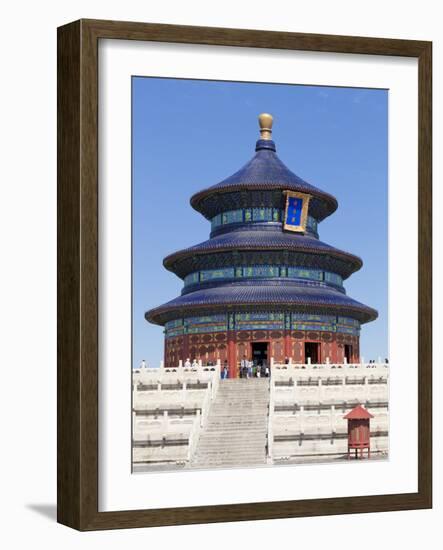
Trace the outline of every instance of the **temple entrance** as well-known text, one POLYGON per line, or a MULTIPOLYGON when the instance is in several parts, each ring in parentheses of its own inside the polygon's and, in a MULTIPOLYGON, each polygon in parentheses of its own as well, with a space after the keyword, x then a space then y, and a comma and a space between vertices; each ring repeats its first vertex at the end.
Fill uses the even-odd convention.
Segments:
POLYGON ((260 366, 264 366, 268 365, 268 349, 269 345, 268 342, 252 342, 252 359, 255 365, 260 366))
POLYGON ((320 343, 312 342, 305 342, 305 363, 307 363, 309 358, 311 363, 314 364, 320 363, 320 343))
POLYGON ((346 344, 344 347, 344 355, 347 363, 352 363, 352 345, 350 345, 346 344))

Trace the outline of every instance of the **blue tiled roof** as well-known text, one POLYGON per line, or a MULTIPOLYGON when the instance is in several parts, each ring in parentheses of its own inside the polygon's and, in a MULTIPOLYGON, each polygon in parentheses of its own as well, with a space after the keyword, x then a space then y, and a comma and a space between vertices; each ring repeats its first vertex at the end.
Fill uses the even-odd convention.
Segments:
POLYGON ((297 191, 307 193, 326 203, 328 215, 337 209, 337 201, 333 196, 308 183, 294 173, 280 160, 275 151, 275 147, 272 141, 265 142, 266 147, 260 147, 261 139, 257 143, 256 154, 249 162, 233 175, 214 185, 195 194, 191 199, 191 204, 197 211, 202 211, 204 199, 211 194, 234 191, 238 189, 277 189, 297 191))
MULTIPOLYGON (((331 271, 346 278, 363 265, 358 257, 330 246, 309 234, 297 234, 283 231, 281 223, 266 222, 266 229, 257 225, 253 230, 248 228, 246 223, 237 227, 233 226, 223 233, 214 233, 211 239, 171 254, 164 259, 164 266, 183 278, 190 273, 201 270, 242 265, 264 265, 268 262, 274 265, 298 265, 331 271)), ((191 314, 210 314, 214 312, 241 311, 282 311, 323 312, 352 317, 363 323, 376 319, 378 314, 375 310, 352 299, 342 291, 326 286, 312 286, 293 280, 237 280, 213 282, 209 285, 193 288, 167 303, 146 312, 145 316, 148 321, 162 326, 166 321, 191 314)), ((337 202, 333 196, 308 183, 289 170, 277 156, 274 141, 260 139, 257 143, 255 156, 239 171, 217 184, 195 194, 191 199, 191 205, 209 219, 221 213, 241 208, 284 208, 284 190, 310 194, 309 214, 320 221, 336 210, 337 202)))
POLYGON ((316 254, 327 254, 333 256, 338 256, 349 264, 349 272, 352 273, 361 267, 362 263, 361 259, 353 255, 335 248, 313 237, 304 235, 299 235, 292 233, 285 233, 280 228, 273 231, 233 231, 220 235, 188 248, 176 252, 166 257, 163 263, 166 268, 171 269, 174 263, 185 257, 202 254, 227 250, 272 250, 281 249, 291 251, 298 251, 316 254))
POLYGON ((295 285, 256 285, 252 286, 239 283, 232 283, 207 289, 203 289, 178 297, 163 305, 149 311, 144 315, 148 321, 158 324, 164 324, 167 320, 206 308, 212 311, 221 310, 226 311, 230 305, 234 308, 241 306, 258 306, 275 307, 281 309, 309 308, 310 311, 319 310, 330 310, 349 315, 364 323, 376 319, 378 315, 376 311, 339 292, 329 288, 307 287, 295 285))

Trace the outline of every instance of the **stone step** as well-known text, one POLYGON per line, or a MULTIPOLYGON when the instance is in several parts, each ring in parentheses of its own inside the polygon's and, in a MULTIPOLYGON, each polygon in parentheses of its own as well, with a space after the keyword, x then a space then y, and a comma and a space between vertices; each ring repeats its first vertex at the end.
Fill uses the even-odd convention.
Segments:
POLYGON ((254 427, 267 426, 267 423, 264 421, 252 418, 249 419, 238 417, 230 419, 223 415, 221 415, 208 420, 206 424, 207 428, 217 426, 221 427, 226 426, 232 427, 239 426, 245 429, 249 427, 254 427))
POLYGON ((239 417, 230 419, 223 415, 221 415, 208 420, 205 426, 209 427, 220 426, 218 427, 229 426, 231 427, 240 426, 243 428, 263 426, 267 425, 266 421, 258 420, 253 419, 255 418, 248 419, 239 417))
POLYGON ((206 455, 219 456, 227 456, 245 454, 257 454, 258 451, 264 450, 266 446, 264 442, 260 443, 262 444, 249 447, 241 448, 243 447, 225 448, 224 452, 217 450, 216 446, 201 447, 199 451, 196 452, 196 456, 206 455))
POLYGON ((265 405, 260 409, 255 407, 253 408, 247 408, 243 409, 238 407, 215 407, 212 411, 212 413, 223 413, 231 415, 250 417, 256 415, 267 413, 267 405, 265 405))
POLYGON ((198 452, 196 452, 196 456, 200 456, 204 454, 209 455, 219 456, 227 455, 252 454, 256 454, 262 450, 266 448, 266 441, 262 441, 256 445, 240 446, 242 445, 229 447, 225 446, 225 451, 223 452, 220 451, 220 446, 215 443, 210 445, 206 444, 202 444, 198 452))
POLYGON ((227 424, 223 423, 219 424, 213 423, 214 424, 207 425, 203 432, 204 433, 216 432, 221 433, 225 432, 230 434, 235 433, 239 433, 248 434, 248 436, 252 436, 255 433, 262 433, 266 432, 266 424, 227 424))
MULTIPOLYGON (((233 442, 242 441, 242 433, 238 431, 237 432, 226 430, 221 431, 209 431, 205 433, 200 436, 199 441, 205 441, 206 436, 210 440, 218 439, 231 441, 233 442)), ((249 433, 247 438, 243 437, 243 442, 246 442, 258 440, 265 438, 267 434, 265 429, 260 431, 256 431, 249 433)))
POLYGON ((251 456, 252 457, 261 457, 261 454, 265 452, 265 447, 264 447, 241 450, 237 449, 221 454, 214 449, 202 450, 194 456, 197 457, 217 458, 221 459, 222 457, 226 458, 241 457, 251 456))
POLYGON ((259 410, 263 410, 263 408, 268 409, 268 400, 264 400, 266 401, 260 402, 248 403, 246 404, 241 401, 237 402, 239 403, 234 402, 214 404, 213 410, 222 409, 230 410, 230 412, 235 412, 236 410, 240 410, 243 412, 249 412, 255 410, 258 412, 259 410))
POLYGON ((247 440, 248 440, 256 436, 266 435, 267 431, 266 426, 252 427, 246 431, 247 430, 242 429, 237 426, 233 428, 228 427, 224 426, 211 426, 213 427, 208 427, 201 432, 200 438, 207 434, 215 434, 224 435, 227 437, 231 437, 238 436, 239 438, 246 433, 248 434, 247 440))
POLYGON ((206 419, 208 424, 212 419, 212 418, 217 419, 217 422, 221 422, 223 420, 229 421, 230 418, 235 422, 239 422, 244 421, 245 423, 262 420, 265 421, 264 415, 268 416, 267 409, 259 413, 253 414, 234 414, 228 411, 218 411, 210 415, 206 419))
POLYGON ((264 395, 269 393, 269 388, 264 386, 262 387, 254 387, 256 386, 249 387, 247 385, 239 387, 232 387, 234 386, 225 387, 221 386, 218 390, 218 393, 224 395, 230 394, 233 395, 241 394, 248 395, 252 395, 259 394, 264 395))
MULTIPOLYGON (((223 421, 236 423, 241 422, 245 424, 257 422, 265 420, 261 418, 264 412, 260 413, 260 419, 258 414, 252 414, 248 415, 244 414, 233 415, 228 412, 224 412, 220 411, 221 412, 215 412, 213 416, 207 418, 208 425, 213 419, 220 423, 223 421)), ((267 414, 267 411, 264 413, 267 414)))
POLYGON ((220 413, 224 413, 231 416, 234 415, 244 417, 262 416, 263 414, 268 415, 268 407, 266 403, 261 409, 256 408, 252 409, 248 408, 244 409, 240 409, 236 407, 215 407, 213 410, 211 407, 211 416, 214 412, 220 413))
POLYGON ((209 445, 202 445, 195 455, 209 454, 218 455, 222 456, 234 454, 249 454, 254 453, 258 450, 264 449, 266 446, 266 441, 262 441, 254 445, 243 446, 239 445, 240 446, 225 447, 224 450, 217 449, 217 444, 209 445))
POLYGON ((200 443, 199 448, 205 446, 211 446, 213 447, 217 445, 223 444, 223 448, 220 448, 220 452, 224 452, 229 449, 234 448, 238 448, 255 447, 266 443, 266 437, 264 433, 263 435, 256 437, 252 438, 246 442, 241 440, 233 441, 228 442, 230 438, 216 438, 204 439, 200 438, 199 443, 200 443))
POLYGON ((252 410, 247 409, 245 410, 240 410, 235 407, 231 409, 227 408, 217 408, 213 411, 211 411, 211 414, 217 413, 218 414, 224 413, 225 415, 242 417, 247 418, 262 415, 263 413, 267 414, 267 407, 263 407, 261 411, 256 409, 252 410))
POLYGON ((210 437, 209 439, 204 438, 200 438, 201 446, 206 445, 214 445, 223 443, 225 444, 221 451, 224 451, 224 448, 239 447, 245 447, 249 445, 253 446, 259 444, 261 444, 266 441, 266 434, 262 434, 258 436, 254 436, 253 438, 248 438, 247 443, 241 441, 240 439, 232 441, 232 439, 227 436, 217 437, 214 433, 214 437, 210 437))
MULTIPOLYGON (((207 423, 209 424, 213 418, 219 423, 224 420, 228 422, 232 420, 233 423, 244 422, 245 424, 263 420, 265 420, 261 418, 264 412, 260 413, 260 419, 258 414, 239 414, 233 415, 225 411, 215 412, 213 416, 207 418, 207 423)), ((267 414, 267 411, 264 413, 267 414)))
MULTIPOLYGON (((245 437, 244 432, 240 432, 239 430, 233 431, 235 430, 225 430, 221 431, 211 430, 201 435, 199 440, 204 441, 203 437, 207 435, 211 438, 218 437, 224 439, 231 439, 238 434, 242 434, 245 441, 254 440, 255 438, 259 438, 266 437, 266 430, 255 431, 248 434, 247 438, 245 437)), ((237 439, 241 439, 239 436, 237 439)))
POLYGON ((263 408, 261 411, 255 410, 251 411, 247 410, 242 411, 235 408, 231 409, 224 409, 218 408, 214 410, 211 410, 211 414, 207 418, 209 419, 213 416, 219 417, 224 416, 228 418, 244 419, 246 421, 256 418, 262 418, 264 414, 268 414, 267 408, 263 408))
MULTIPOLYGON (((209 444, 214 445, 218 443, 225 443, 227 448, 242 446, 245 447, 250 445, 254 445, 261 444, 266 441, 266 433, 260 434, 247 439, 247 443, 243 438, 243 442, 240 438, 234 439, 228 434, 221 436, 219 436, 215 433, 207 437, 202 435, 199 440, 201 445, 209 444)), ((221 449, 222 452, 225 449, 221 449)))
POLYGON ((261 412, 268 409, 268 400, 261 403, 254 402, 253 404, 244 404, 241 402, 236 403, 222 404, 223 403, 213 405, 213 410, 218 410, 223 409, 232 413, 234 413, 241 410, 242 414, 248 413, 250 414, 254 412, 261 412))
POLYGON ((218 389, 218 395, 236 395, 241 394, 250 396, 258 394, 259 395, 265 395, 269 393, 269 387, 251 387, 245 386, 236 388, 232 387, 223 387, 223 386, 218 389))
MULTIPOLYGON (((243 396, 241 393, 237 395, 232 395, 232 393, 228 393, 230 394, 226 394, 225 401, 227 402, 231 401, 239 403, 246 403, 250 404, 259 401, 263 403, 268 400, 268 395, 258 395, 254 398, 255 397, 252 398, 248 393, 248 396, 243 396)), ((225 397, 222 395, 220 395, 220 398, 225 397)))
MULTIPOLYGON (((203 435, 200 436, 199 441, 205 441, 204 437, 208 436, 208 439, 213 439, 217 438, 221 440, 228 440, 237 441, 237 440, 241 441, 241 437, 236 436, 241 432, 237 431, 231 431, 227 430, 219 431, 212 430, 207 432, 203 435)), ((243 441, 252 441, 257 440, 262 438, 266 438, 267 433, 265 429, 260 431, 256 431, 252 433, 248 434, 248 438, 245 438, 244 433, 242 434, 243 438, 243 441)))
POLYGON ((191 468, 194 467, 206 468, 227 467, 233 468, 240 467, 250 467, 262 465, 266 464, 266 459, 260 460, 254 460, 250 459, 242 460, 235 459, 231 460, 226 460, 220 461, 201 461, 191 464, 191 468))
POLYGON ((244 465, 251 466, 255 464, 261 464, 266 463, 266 458, 262 458, 255 454, 251 456, 235 457, 237 456, 222 458, 213 458, 204 456, 200 458, 194 458, 192 464, 198 464, 202 466, 209 467, 213 465, 228 465, 237 466, 244 465))
MULTIPOLYGON (((234 433, 227 431, 221 433, 213 432, 208 432, 207 434, 200 436, 199 440, 202 444, 207 441, 212 441, 211 442, 216 440, 222 442, 228 441, 233 443, 231 444, 237 444, 237 442, 242 442, 241 438, 233 439, 234 433), (208 438, 205 437, 208 436, 208 438)), ((266 432, 264 431, 258 433, 250 434, 247 439, 243 435, 243 444, 245 444, 245 441, 250 442, 265 440, 266 438, 266 432)))
POLYGON ((267 415, 269 411, 265 410, 259 413, 251 414, 234 414, 229 411, 216 411, 215 413, 211 413, 206 419, 208 423, 214 418, 219 422, 224 419, 227 420, 231 419, 235 422, 244 421, 245 423, 252 422, 256 420, 265 420, 264 415, 268 416, 267 415))
POLYGON ((225 406, 234 405, 247 407, 257 405, 264 405, 269 403, 269 399, 268 396, 261 396, 251 400, 250 399, 246 399, 241 396, 237 398, 233 398, 232 396, 227 396, 222 402, 223 396, 220 396, 220 400, 216 404, 221 406, 221 405, 225 406))
POLYGON ((264 415, 268 415, 268 411, 266 409, 260 412, 255 412, 251 414, 244 413, 236 414, 235 415, 235 411, 216 411, 214 414, 213 412, 205 419, 209 422, 212 418, 216 418, 218 422, 220 418, 221 419, 232 419, 236 422, 240 421, 249 422, 256 420, 263 419, 264 421, 264 415))
POLYGON ((269 393, 269 389, 267 387, 263 387, 254 388, 256 387, 249 388, 246 386, 238 388, 227 387, 229 388, 221 388, 217 390, 220 395, 236 395, 241 394, 250 396, 253 395, 265 395, 269 393))
POLYGON ((246 402, 240 399, 241 400, 235 401, 231 400, 221 403, 214 404, 214 408, 221 408, 219 407, 228 408, 241 408, 247 410, 253 408, 259 409, 263 407, 263 406, 267 407, 269 401, 268 399, 260 400, 255 400, 251 402, 246 402))
POLYGON ((260 413, 268 408, 268 402, 266 401, 262 403, 256 403, 249 405, 245 405, 241 403, 234 403, 219 405, 214 406, 212 410, 217 411, 223 410, 233 414, 237 412, 240 414, 249 414, 260 413))
POLYGON ((223 405, 227 405, 225 406, 236 404, 236 405, 251 406, 257 404, 263 405, 269 403, 269 397, 260 395, 253 399, 246 398, 241 395, 237 396, 228 395, 223 400, 223 396, 221 396, 218 404, 223 405))
MULTIPOLYGON (((240 395, 239 395, 237 399, 237 396, 227 395, 223 401, 220 401, 216 404, 225 404, 227 405, 237 403, 235 404, 240 404, 246 406, 250 406, 256 404, 263 404, 269 402, 268 396, 258 396, 254 399, 246 398, 240 395)), ((220 399, 224 397, 220 396, 220 399)))
POLYGON ((250 403, 245 403, 244 400, 233 401, 231 400, 224 402, 214 403, 214 408, 218 408, 222 407, 228 409, 232 409, 241 408, 246 411, 254 408, 258 409, 259 408, 268 407, 269 400, 267 399, 265 400, 255 400, 250 403))
POLYGON ((256 435, 262 434, 266 434, 267 431, 266 426, 250 426, 247 431, 244 426, 237 425, 233 426, 217 425, 211 425, 213 426, 208 426, 202 431, 201 437, 205 433, 212 433, 225 434, 231 436, 237 434, 243 434, 243 438, 247 433, 248 439, 256 435))
POLYGON ((214 452, 201 452, 195 455, 194 458, 200 460, 205 459, 214 461, 219 460, 217 461, 236 459, 244 459, 249 458, 252 460, 265 460, 265 448, 261 449, 255 449, 248 452, 235 452, 223 454, 219 454, 214 452))
MULTIPOLYGON (((202 436, 199 440, 201 446, 207 444, 215 445, 223 443, 225 447, 230 448, 236 446, 236 447, 241 446, 256 445, 257 443, 262 444, 266 439, 266 434, 258 434, 248 439, 246 444, 244 440, 238 439, 234 440, 227 434, 221 437, 216 434, 212 434, 214 435, 207 438, 202 436)), ((225 449, 221 449, 222 452, 225 449)))
POLYGON ((218 424, 227 423, 233 424, 237 424, 241 423, 242 425, 255 424, 261 422, 266 423, 265 414, 267 417, 267 411, 263 411, 259 416, 258 414, 252 415, 232 415, 228 413, 224 413, 220 412, 210 416, 206 417, 206 425, 209 425, 214 422, 218 424))
POLYGON ((219 414, 221 415, 215 415, 212 419, 208 417, 206 425, 208 426, 215 425, 220 425, 220 426, 224 424, 233 426, 236 425, 240 425, 244 427, 256 425, 266 425, 266 421, 261 419, 257 419, 254 417, 249 417, 251 418, 241 416, 237 417, 228 417, 230 416, 219 414))
POLYGON ((206 457, 209 460, 222 460, 236 458, 256 457, 260 460, 261 458, 259 453, 262 451, 265 452, 265 448, 261 449, 257 449, 247 450, 241 452, 217 453, 214 451, 201 452, 195 455, 196 458, 202 458, 206 457))

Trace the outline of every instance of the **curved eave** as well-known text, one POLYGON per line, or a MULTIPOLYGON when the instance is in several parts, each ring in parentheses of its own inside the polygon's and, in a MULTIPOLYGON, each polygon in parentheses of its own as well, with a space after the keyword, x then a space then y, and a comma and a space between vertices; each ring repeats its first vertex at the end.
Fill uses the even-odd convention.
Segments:
POLYGON ((217 184, 202 190, 193 195, 190 200, 191 206, 209 219, 211 215, 205 200, 217 198, 221 202, 225 194, 259 191, 281 191, 290 190, 310 194, 314 200, 319 201, 322 205, 319 209, 317 216, 320 221, 334 212, 337 208, 338 204, 335 197, 300 178, 283 163, 275 152, 275 145, 272 141, 264 142, 259 140, 255 156, 234 174, 217 184))
POLYGON ((335 248, 312 237, 294 235, 277 231, 272 236, 269 232, 249 231, 251 232, 243 231, 239 232, 233 232, 218 236, 191 247, 173 253, 164 258, 163 263, 164 267, 173 272, 177 271, 176 267, 179 262, 190 257, 235 251, 284 251, 297 252, 337 258, 348 264, 349 268, 345 278, 361 268, 364 262, 359 257, 335 248))
POLYGON ((313 198, 323 203, 323 206, 316 215, 319 222, 323 220, 337 210, 338 204, 337 200, 331 195, 312 187, 307 188, 296 184, 284 184, 280 181, 270 182, 244 183, 232 184, 225 186, 219 184, 203 190, 193 195, 190 200, 191 206, 209 220, 212 216, 205 207, 205 200, 210 197, 217 197, 218 202, 222 200, 224 195, 235 193, 258 191, 288 191, 292 191, 310 194, 313 198))
POLYGON ((234 285, 223 285, 214 288, 201 290, 180 296, 171 301, 145 313, 146 320, 154 324, 163 325, 169 320, 184 316, 206 312, 223 312, 235 310, 264 308, 268 310, 274 309, 315 311, 346 315, 356 319, 362 323, 366 323, 374 320, 379 316, 377 311, 345 295, 331 289, 305 288, 293 286, 284 287, 266 286, 253 287, 236 284, 234 285))

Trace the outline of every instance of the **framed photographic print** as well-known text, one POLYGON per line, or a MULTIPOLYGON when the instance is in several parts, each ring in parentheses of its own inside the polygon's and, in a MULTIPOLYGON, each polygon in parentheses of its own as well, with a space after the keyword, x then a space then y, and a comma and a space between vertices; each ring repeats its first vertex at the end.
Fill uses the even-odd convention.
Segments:
POLYGON ((87 20, 80 20, 58 29, 58 521, 80 530, 121 528, 429 508, 432 502, 431 249, 431 42, 87 20))

